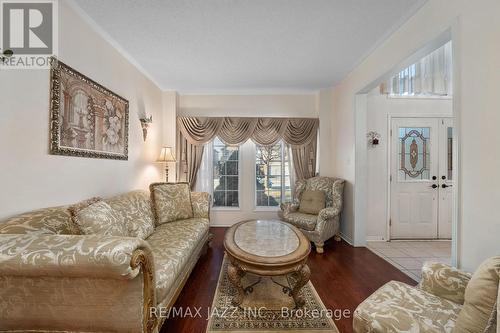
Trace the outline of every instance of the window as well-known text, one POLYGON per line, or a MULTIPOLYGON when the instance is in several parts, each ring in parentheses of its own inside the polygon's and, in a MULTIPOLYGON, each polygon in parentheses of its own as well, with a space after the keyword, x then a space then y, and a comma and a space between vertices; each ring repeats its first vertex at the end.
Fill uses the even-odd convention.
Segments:
POLYGON ((239 148, 236 146, 229 146, 223 143, 220 139, 216 138, 213 143, 213 202, 214 207, 239 207, 239 148))
POLYGON ((393 77, 384 85, 383 90, 391 97, 396 97, 400 96, 407 97, 424 96, 422 97, 439 96, 452 96, 452 46, 451 41, 445 44, 421 59, 417 62, 405 68, 393 77))
POLYGON ((284 143, 281 142, 276 145, 267 147, 261 146, 256 146, 256 206, 261 207, 268 207, 279 206, 280 202, 288 201, 292 199, 290 180, 290 155, 284 143))
POLYGON ((399 157, 400 161, 399 178, 401 181, 406 180, 416 180, 414 179, 426 180, 430 180, 430 154, 429 145, 431 144, 430 139, 430 128, 428 127, 419 128, 407 127, 399 127, 399 139, 400 143, 399 148, 399 157))

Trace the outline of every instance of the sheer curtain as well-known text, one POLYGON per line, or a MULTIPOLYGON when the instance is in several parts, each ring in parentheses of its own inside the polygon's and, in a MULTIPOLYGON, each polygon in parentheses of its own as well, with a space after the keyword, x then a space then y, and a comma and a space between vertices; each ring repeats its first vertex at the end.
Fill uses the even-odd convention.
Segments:
POLYGON ((452 95, 452 42, 449 41, 417 62, 402 70, 382 86, 382 92, 390 95, 399 96, 448 96, 452 95))
POLYGON ((213 197, 213 141, 204 144, 204 152, 199 169, 197 175, 197 180, 195 184, 194 190, 200 192, 209 192, 213 197))

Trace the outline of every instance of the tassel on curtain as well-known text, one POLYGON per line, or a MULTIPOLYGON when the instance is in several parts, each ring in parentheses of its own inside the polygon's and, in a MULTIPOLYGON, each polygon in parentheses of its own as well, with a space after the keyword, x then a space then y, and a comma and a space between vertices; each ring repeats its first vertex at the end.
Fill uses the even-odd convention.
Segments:
POLYGON ((292 157, 296 172, 297 179, 309 178, 314 176, 316 165, 317 136, 319 120, 315 118, 243 118, 231 117, 213 118, 191 117, 177 117, 177 157, 180 162, 177 177, 177 181, 187 181, 194 187, 197 173, 201 163, 204 144, 211 141, 217 136, 220 140, 229 145, 239 145, 250 139, 258 145, 267 146, 273 145, 282 140, 291 147, 292 157))

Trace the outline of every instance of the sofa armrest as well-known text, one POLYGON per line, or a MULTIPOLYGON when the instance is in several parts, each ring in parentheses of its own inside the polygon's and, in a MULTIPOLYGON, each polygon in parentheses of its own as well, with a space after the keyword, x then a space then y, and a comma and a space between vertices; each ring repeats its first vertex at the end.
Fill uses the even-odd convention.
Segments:
POLYGON ((459 304, 464 304, 464 299, 465 289, 471 277, 471 274, 462 271, 458 269, 445 264, 434 262, 425 262, 422 268, 422 273, 421 280, 419 284, 419 288, 432 294, 459 304))
POLYGON ((211 203, 211 196, 209 193, 205 192, 191 192, 191 201, 193 210, 193 214, 195 218, 205 218, 209 219, 211 203))
POLYGON ((45 235, 23 234, 2 234, 0 238, 0 300, 12 302, 12 311, 0 314, 0 320, 6 327, 18 321, 24 310, 25 304, 36 306, 38 316, 46 319, 42 323, 34 319, 23 324, 26 329, 39 329, 44 327, 49 330, 62 326, 83 328, 77 325, 89 325, 88 327, 102 328, 109 324, 109 318, 117 319, 111 327, 123 329, 127 325, 138 325, 143 332, 152 332, 158 321, 152 316, 149 309, 156 306, 154 266, 152 253, 147 243, 139 238, 106 236, 100 235, 45 235), (96 321, 87 323, 84 319, 92 314, 96 321), (76 288, 85 294, 74 293, 76 288), (88 304, 100 304, 97 308, 88 304), (113 303, 106 305, 106 299, 113 303), (140 306, 141 311, 133 311, 140 306))
POLYGON ((47 235, 25 234, 2 234, 0 238, 0 275, 15 276, 52 276, 85 277, 120 279, 133 279, 139 274, 139 267, 132 267, 131 262, 135 251, 140 250, 150 253, 148 244, 139 238, 123 237, 114 237, 99 235, 47 235))

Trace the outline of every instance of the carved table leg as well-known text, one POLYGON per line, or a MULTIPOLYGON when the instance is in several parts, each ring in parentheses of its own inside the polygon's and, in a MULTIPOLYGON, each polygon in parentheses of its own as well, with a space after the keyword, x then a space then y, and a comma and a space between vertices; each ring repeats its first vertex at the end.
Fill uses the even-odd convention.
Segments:
POLYGON ((244 295, 244 289, 241 280, 242 278, 245 274, 246 273, 239 268, 231 263, 231 264, 228 265, 228 277, 232 284, 236 287, 237 291, 237 293, 234 297, 232 301, 232 305, 234 306, 238 306, 242 303, 244 295))
POLYGON ((304 264, 299 271, 294 274, 297 278, 296 282, 292 290, 292 296, 295 302, 296 309, 304 306, 305 302, 303 298, 299 296, 299 293, 301 289, 309 280, 311 272, 307 264, 304 264))

